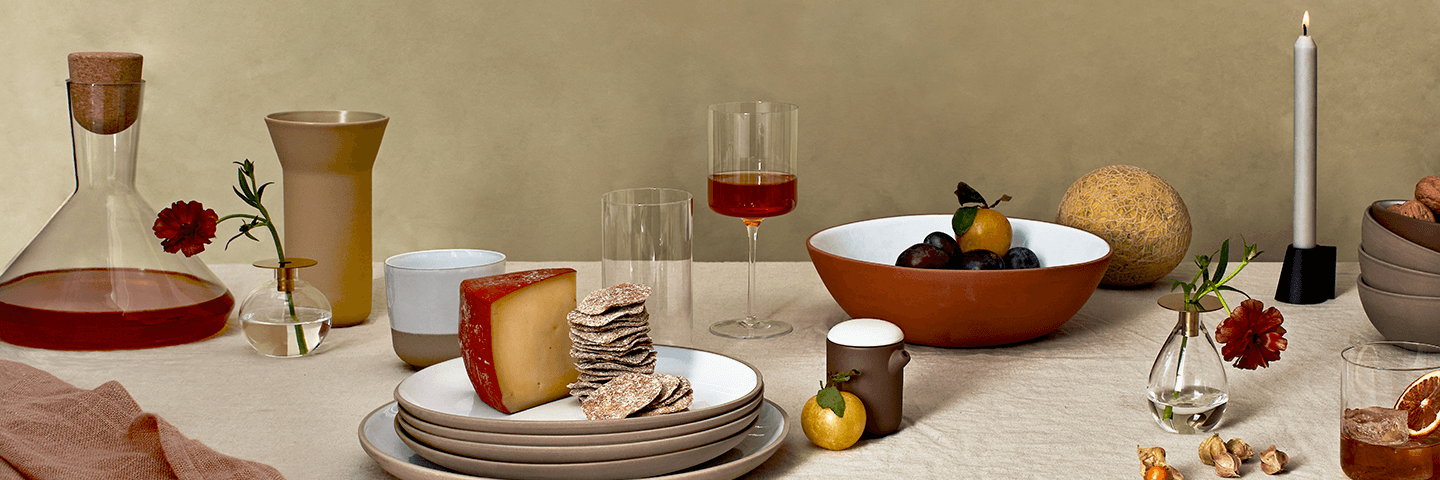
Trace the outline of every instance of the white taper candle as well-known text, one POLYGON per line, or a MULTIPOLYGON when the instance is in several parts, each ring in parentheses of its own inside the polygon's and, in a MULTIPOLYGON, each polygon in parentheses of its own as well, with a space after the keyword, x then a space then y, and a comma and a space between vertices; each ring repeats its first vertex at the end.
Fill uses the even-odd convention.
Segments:
POLYGON ((1316 45, 1308 34, 1308 10, 1302 19, 1302 34, 1294 45, 1294 159, 1293 246, 1298 249, 1307 249, 1316 247, 1316 134, 1317 64, 1316 45))

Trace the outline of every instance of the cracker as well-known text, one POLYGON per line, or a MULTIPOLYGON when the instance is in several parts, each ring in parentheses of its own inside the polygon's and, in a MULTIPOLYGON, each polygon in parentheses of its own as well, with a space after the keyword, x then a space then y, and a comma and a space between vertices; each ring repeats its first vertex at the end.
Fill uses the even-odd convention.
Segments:
POLYGON ((688 410, 693 401, 693 395, 687 395, 682 397, 676 402, 670 404, 657 407, 647 407, 636 412, 633 416, 642 417, 672 413, 688 410))
POLYGON ((572 350, 577 350, 586 351, 599 354, 609 354, 617 356, 623 356, 632 352, 638 349, 653 349, 653 342, 645 331, 631 336, 619 339, 614 342, 607 344, 594 344, 581 341, 575 341, 572 337, 572 350))
POLYGON ((571 331, 595 333, 621 328, 648 326, 648 314, 643 314, 643 317, 639 316, 625 317, 599 327, 594 327, 572 324, 570 326, 571 331))
POLYGON ((693 403, 693 391, 688 380, 683 377, 676 377, 677 388, 668 396, 662 395, 649 405, 636 412, 635 416, 647 416, 671 413, 687 410, 693 403))
POLYGON ((656 376, 630 373, 616 378, 593 392, 582 404, 582 410, 589 419, 616 419, 628 416, 652 403, 662 388, 660 380, 656 376))
POLYGON ((608 370, 632 372, 636 372, 645 367, 653 367, 653 362, 648 365, 644 363, 631 364, 627 364, 608 362, 576 362, 576 367, 577 371, 601 371, 608 370))
POLYGON ((574 342, 595 345, 608 345, 619 343, 623 340, 628 340, 630 336, 637 334, 644 333, 648 334, 651 328, 647 325, 642 326, 617 328, 599 332, 586 332, 575 329, 570 329, 570 337, 574 342))
POLYGON ((570 390, 570 395, 579 398, 582 402, 602 385, 589 382, 577 382, 567 385, 570 390))
POLYGON ((647 367, 639 367, 632 371, 605 370, 587 371, 580 371, 577 377, 578 381, 587 381, 602 384, 619 377, 629 374, 641 374, 646 375, 653 374, 654 370, 652 365, 647 367))
POLYGON ((571 325, 577 325, 591 327, 601 327, 615 321, 634 316, 644 312, 644 304, 636 304, 617 308, 611 309, 598 314, 587 314, 577 310, 573 310, 567 314, 567 319, 571 325))
POLYGON ((679 401, 682 397, 693 396, 693 391, 690 382, 684 377, 679 377, 680 383, 676 388, 667 398, 659 398, 648 407, 650 408, 669 405, 679 401))
POLYGON ((609 309, 616 307, 632 305, 644 302, 651 292, 651 287, 626 283, 622 283, 611 287, 590 293, 578 304, 576 310, 589 315, 596 315, 604 312, 609 309))
POLYGON ((647 362, 653 363, 656 354, 653 349, 645 348, 636 348, 623 352, 599 352, 581 348, 572 347, 569 353, 571 357, 577 360, 577 365, 581 362, 611 362, 632 365, 638 365, 647 362))
POLYGON ((656 377, 662 382, 662 389, 659 395, 657 395, 656 402, 662 402, 669 399, 679 386, 681 377, 665 374, 656 374, 656 377))

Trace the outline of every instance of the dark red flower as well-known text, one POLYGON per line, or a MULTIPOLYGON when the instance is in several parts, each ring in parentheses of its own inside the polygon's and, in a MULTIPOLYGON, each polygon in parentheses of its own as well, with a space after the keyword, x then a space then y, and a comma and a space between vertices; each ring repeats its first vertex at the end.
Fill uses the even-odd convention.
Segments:
POLYGON ((1268 362, 1277 361, 1280 357, 1280 351, 1287 349, 1287 341, 1283 336, 1286 331, 1282 326, 1283 317, 1274 306, 1266 310, 1262 301, 1247 299, 1234 309, 1229 317, 1217 326, 1215 339, 1223 344, 1222 351, 1225 360, 1235 360, 1233 366, 1243 369, 1254 369, 1268 366, 1268 362))
POLYGON ((219 218, 214 209, 207 209, 197 201, 184 202, 179 200, 160 212, 153 226, 156 237, 161 238, 164 249, 167 253, 183 252, 184 256, 189 257, 204 251, 205 247, 216 235, 216 224, 219 218))

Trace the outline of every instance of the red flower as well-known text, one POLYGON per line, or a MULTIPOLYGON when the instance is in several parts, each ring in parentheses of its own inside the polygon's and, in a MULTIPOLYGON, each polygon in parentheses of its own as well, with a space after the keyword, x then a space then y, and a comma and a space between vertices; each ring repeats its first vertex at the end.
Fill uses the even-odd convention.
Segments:
POLYGON ((1283 318, 1279 311, 1273 307, 1266 309, 1261 301, 1247 298, 1239 307, 1234 309, 1229 317, 1217 326, 1215 339, 1223 344, 1222 353, 1226 361, 1234 359, 1233 366, 1243 369, 1254 369, 1268 366, 1268 362, 1277 361, 1280 357, 1280 351, 1287 349, 1287 341, 1283 336, 1286 331, 1282 326, 1283 318))
POLYGON ((216 237, 216 224, 219 218, 214 209, 206 209, 197 201, 184 202, 176 201, 168 208, 163 209, 152 227, 157 237, 162 239, 162 245, 167 253, 183 252, 186 257, 190 257, 203 251, 212 238, 216 237))

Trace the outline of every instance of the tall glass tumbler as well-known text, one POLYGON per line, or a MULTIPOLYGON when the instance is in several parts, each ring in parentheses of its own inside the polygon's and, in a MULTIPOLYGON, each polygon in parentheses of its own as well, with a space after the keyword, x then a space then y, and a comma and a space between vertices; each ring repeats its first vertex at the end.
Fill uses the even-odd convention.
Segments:
POLYGON ((1440 479, 1440 407, 1440 347, 1421 343, 1384 341, 1359 344, 1341 351, 1343 364, 1341 406, 1340 459, 1342 469, 1349 478, 1357 480, 1382 479, 1440 479))
POLYGON ((608 192, 602 196, 602 288, 622 283, 629 283, 650 286, 652 291, 645 304, 650 315, 651 339, 657 343, 675 345, 691 344, 692 296, 691 284, 693 196, 682 190, 662 188, 634 188, 608 192))

